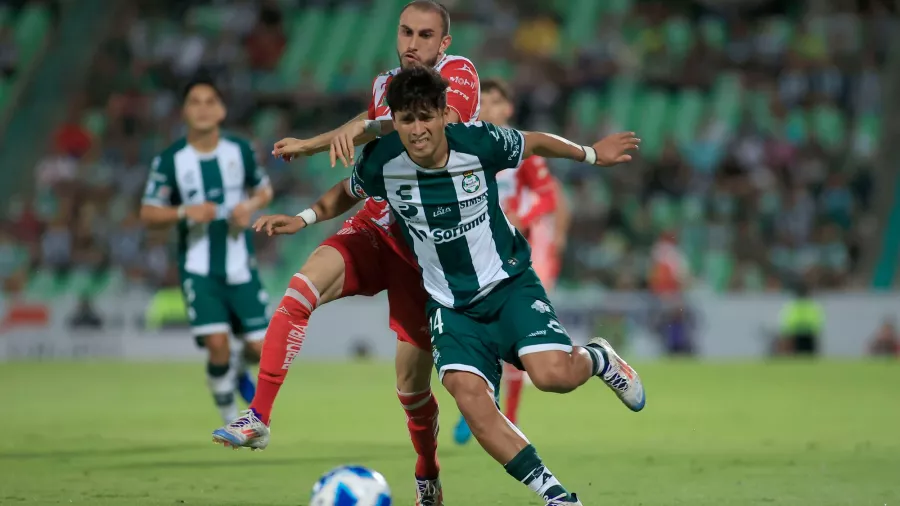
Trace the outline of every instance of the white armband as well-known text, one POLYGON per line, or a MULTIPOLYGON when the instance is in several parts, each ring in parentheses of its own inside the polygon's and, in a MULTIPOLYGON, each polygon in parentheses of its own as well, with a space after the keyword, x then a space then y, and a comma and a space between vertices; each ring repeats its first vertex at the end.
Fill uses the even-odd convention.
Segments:
POLYGON ((382 131, 381 126, 381 121, 377 120, 365 120, 365 132, 376 136, 380 136, 382 131))
POLYGON ((584 163, 595 165, 597 161, 597 154, 595 149, 589 146, 581 146, 584 151, 585 155, 584 163))
POLYGON ((310 208, 308 208, 295 215, 301 218, 307 225, 311 225, 317 222, 317 215, 315 211, 310 208))

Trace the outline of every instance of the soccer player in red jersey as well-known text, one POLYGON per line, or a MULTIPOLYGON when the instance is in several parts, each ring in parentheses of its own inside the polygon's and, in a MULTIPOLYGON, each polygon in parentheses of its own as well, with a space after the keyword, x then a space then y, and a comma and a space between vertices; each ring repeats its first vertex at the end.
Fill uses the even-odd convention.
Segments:
MULTIPOLYGON (((497 173, 497 184, 502 206, 509 221, 527 238, 532 249, 532 267, 547 290, 552 292, 559 272, 561 255, 569 225, 570 215, 560 183, 551 173, 544 158, 534 155, 524 160, 518 168, 497 173)), ((481 82, 481 120, 500 126, 507 126, 514 113, 514 101, 512 92, 506 83, 492 78, 481 82)), ((518 409, 525 380, 525 372, 507 364, 504 368, 505 404, 504 415, 516 425, 518 409)), ((471 433, 462 415, 456 427, 454 437, 459 444, 465 444, 471 437, 471 433)))
MULTIPOLYGON (((432 360, 425 306, 427 300, 418 266, 404 242, 386 202, 367 198, 364 208, 348 220, 343 228, 314 251, 299 272, 292 277, 289 287, 269 325, 264 342, 256 395, 247 412, 230 424, 213 432, 214 441, 233 447, 265 448, 268 444, 270 417, 275 398, 290 366, 303 344, 309 319, 316 307, 339 298, 356 295, 372 295, 387 290, 390 309, 390 326, 397 334, 396 368, 398 397, 407 415, 409 433, 418 456, 416 465, 417 505, 438 506, 443 504, 437 456, 438 406, 430 387, 432 360)), ((387 85, 402 68, 418 65, 432 66, 448 80, 449 121, 468 122, 479 118, 480 88, 478 75, 472 62, 465 58, 445 54, 451 42, 449 15, 444 7, 430 0, 416 0, 409 3, 400 14, 397 43, 400 67, 375 77, 368 110, 339 128, 310 139, 285 139, 276 143, 273 154, 288 159, 330 150, 332 166, 339 160, 348 166, 353 159, 355 147, 393 130, 389 108, 385 100, 387 85)), ((337 205, 343 209, 314 206, 295 217, 281 216, 269 221, 268 233, 293 233, 317 221, 317 211, 325 214, 346 212, 354 203, 338 200, 337 205)))

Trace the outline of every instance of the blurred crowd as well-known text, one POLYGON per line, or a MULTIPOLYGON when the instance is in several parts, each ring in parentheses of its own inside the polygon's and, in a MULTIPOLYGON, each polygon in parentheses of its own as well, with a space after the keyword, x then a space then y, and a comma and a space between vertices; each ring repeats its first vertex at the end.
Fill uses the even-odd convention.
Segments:
MULTIPOLYGON (((635 129, 648 145, 648 151, 628 166, 601 171, 573 164, 553 164, 572 203, 573 225, 568 241, 562 286, 596 285, 626 290, 649 287, 656 263, 674 258, 686 269, 685 282, 723 291, 779 290, 798 278, 816 290, 867 285, 858 270, 863 249, 874 237, 872 194, 882 96, 882 75, 889 33, 897 22, 886 1, 832 1, 827 12, 810 12, 799 3, 761 2, 757 11, 715 12, 692 2, 615 1, 594 10, 597 19, 579 33, 565 13, 578 3, 593 6, 594 2, 549 2, 509 0, 447 1, 456 27, 475 27, 480 35, 469 55, 483 75, 507 77, 517 92, 517 127, 560 132, 584 142, 618 129, 635 129), (626 96, 632 112, 618 110, 626 96)), ((286 90, 273 84, 296 26, 294 12, 313 6, 370 5, 365 1, 247 1, 183 2, 146 0, 123 4, 115 25, 93 60, 87 83, 48 142, 47 153, 34 169, 34 190, 15 199, 11 220, 0 231, 0 278, 10 287, 26 286, 32 273, 119 272, 131 282, 157 286, 176 282, 170 234, 145 230, 136 217, 150 159, 181 133, 180 86, 198 71, 212 72, 221 83, 228 100, 228 130, 253 138, 275 186, 275 211, 300 209, 346 174, 315 159, 286 164, 266 156, 273 141, 288 135, 300 137, 330 129, 366 108, 368 89, 343 78, 351 69, 340 67, 326 86, 304 74, 298 88, 286 90)), ((257 249, 264 265, 296 265, 298 255, 261 238, 257 249)), ((0 64, 16 60, 0 33, 0 64)), ((343 34, 337 26, 327 36, 343 34)))

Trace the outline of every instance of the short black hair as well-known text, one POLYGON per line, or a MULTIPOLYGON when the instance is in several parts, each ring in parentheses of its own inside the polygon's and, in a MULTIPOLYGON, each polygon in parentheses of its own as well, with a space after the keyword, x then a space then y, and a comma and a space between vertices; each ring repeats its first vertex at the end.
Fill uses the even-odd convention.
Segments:
POLYGON ((193 77, 184 87, 182 95, 182 103, 185 102, 190 92, 197 86, 209 86, 215 93, 220 101, 224 102, 224 97, 214 81, 210 76, 202 75, 193 77))
POLYGON ((388 87, 386 95, 387 103, 393 113, 404 111, 436 110, 443 110, 447 104, 447 89, 449 84, 437 71, 430 67, 416 65, 401 71, 393 77, 388 87))
POLYGON ((450 17, 449 12, 445 6, 438 2, 433 0, 413 0, 406 5, 401 11, 401 15, 409 8, 414 7, 422 10, 436 13, 441 17, 443 25, 442 38, 448 35, 450 31, 450 17))
POLYGON ((502 98, 510 102, 513 102, 514 96, 510 86, 505 82, 499 79, 488 78, 480 82, 481 93, 488 93, 495 91, 499 93, 502 98))

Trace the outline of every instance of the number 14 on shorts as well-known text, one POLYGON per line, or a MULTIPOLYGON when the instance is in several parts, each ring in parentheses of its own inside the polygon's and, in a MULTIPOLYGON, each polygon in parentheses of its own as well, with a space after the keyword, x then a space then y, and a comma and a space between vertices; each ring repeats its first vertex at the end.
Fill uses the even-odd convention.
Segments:
POLYGON ((439 307, 435 312, 434 316, 429 318, 429 326, 431 330, 431 339, 433 344, 435 334, 443 334, 443 322, 442 317, 441 310, 439 307))

